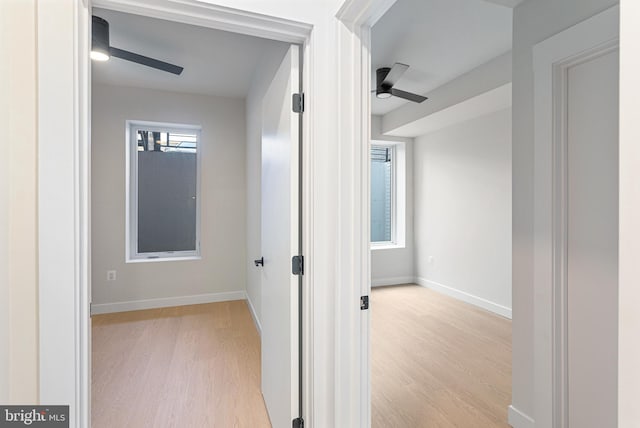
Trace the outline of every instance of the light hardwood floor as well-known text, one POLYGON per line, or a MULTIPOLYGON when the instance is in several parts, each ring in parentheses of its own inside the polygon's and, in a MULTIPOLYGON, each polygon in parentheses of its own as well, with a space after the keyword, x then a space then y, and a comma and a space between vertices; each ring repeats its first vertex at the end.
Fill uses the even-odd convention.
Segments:
MULTIPOLYGON (((92 401, 92 428, 174 428, 243 427, 258 428, 270 426, 260 391, 260 340, 245 301, 226 302, 93 316, 92 401)), ((372 428, 438 427, 478 428, 507 427, 507 407, 510 403, 511 363, 511 322, 505 319, 416 285, 375 288, 371 295, 372 335, 372 428)))
POLYGON ((270 427, 260 388, 260 340, 245 301, 226 302, 101 315, 92 317, 92 428, 178 428, 241 427, 253 428, 270 427))
POLYGON ((507 427, 507 408, 511 400, 511 322, 504 318, 417 285, 375 288, 371 293, 372 343, 372 428, 413 427, 437 428, 441 427, 478 428, 507 427))

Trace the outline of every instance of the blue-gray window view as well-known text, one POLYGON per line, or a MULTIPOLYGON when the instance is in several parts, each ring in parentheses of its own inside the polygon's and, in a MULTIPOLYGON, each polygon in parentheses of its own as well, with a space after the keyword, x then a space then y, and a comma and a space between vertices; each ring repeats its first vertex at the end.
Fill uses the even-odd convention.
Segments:
POLYGON ((137 230, 137 254, 147 253, 193 251, 197 251, 197 201, 197 135, 187 130, 183 132, 153 131, 138 129, 137 134, 137 211, 138 215, 137 230))
POLYGON ((391 242, 392 236, 392 148, 383 146, 372 146, 371 151, 371 242, 391 242))

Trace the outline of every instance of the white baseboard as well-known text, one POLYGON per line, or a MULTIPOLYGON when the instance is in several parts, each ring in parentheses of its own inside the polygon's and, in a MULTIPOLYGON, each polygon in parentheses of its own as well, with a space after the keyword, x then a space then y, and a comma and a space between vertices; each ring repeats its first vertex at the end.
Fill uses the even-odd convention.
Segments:
POLYGON ((517 409, 511 404, 508 409, 508 421, 510 425, 514 428, 534 428, 535 424, 534 420, 530 417, 517 409))
POLYGON ((382 278, 372 279, 371 282, 371 287, 376 287, 393 285, 410 284, 415 282, 415 277, 411 276, 403 276, 401 277, 382 278))
POLYGON ((248 294, 245 293, 248 306, 255 325, 260 336, 262 335, 262 331, 261 324, 259 320, 255 311, 255 309, 251 300, 248 295, 248 294))
POLYGON ((158 308, 209 303, 237 300, 244 300, 246 296, 244 291, 233 291, 231 292, 225 292, 173 297, 148 299, 132 301, 97 304, 92 304, 91 315, 100 314, 111 313, 158 308))
POLYGON ((482 308, 507 318, 512 319, 512 312, 511 308, 500 305, 485 299, 436 282, 419 277, 415 278, 415 283, 446 295, 482 308))

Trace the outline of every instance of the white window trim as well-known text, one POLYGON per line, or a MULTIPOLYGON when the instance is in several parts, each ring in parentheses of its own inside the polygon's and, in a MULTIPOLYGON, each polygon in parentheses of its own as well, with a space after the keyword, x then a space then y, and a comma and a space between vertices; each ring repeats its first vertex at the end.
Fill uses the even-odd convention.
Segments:
POLYGON ((133 120, 126 120, 126 127, 126 234, 125 263, 132 263, 195 260, 201 259, 200 237, 201 185, 201 127, 197 125, 133 120), (138 130, 177 133, 188 131, 195 133, 197 137, 196 150, 196 249, 192 251, 180 251, 145 253, 138 253, 137 248, 138 189, 137 160, 138 149, 137 143, 134 139, 138 130))
POLYGON ((392 201, 391 224, 391 241, 384 241, 370 242, 370 246, 371 250, 401 249, 406 247, 406 211, 407 197, 406 192, 407 188, 406 179, 407 172, 406 163, 406 142, 394 141, 372 140, 370 146, 387 147, 392 149, 391 159, 392 159, 391 171, 392 201))

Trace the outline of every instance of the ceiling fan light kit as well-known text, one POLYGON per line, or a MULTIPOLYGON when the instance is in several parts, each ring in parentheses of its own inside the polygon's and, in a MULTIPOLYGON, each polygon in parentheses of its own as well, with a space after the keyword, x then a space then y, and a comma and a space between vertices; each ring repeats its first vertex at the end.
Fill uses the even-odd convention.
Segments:
POLYGON ((382 99, 389 98, 393 96, 408 100, 413 102, 420 103, 429 98, 420 95, 411 93, 394 88, 394 86, 400 78, 406 71, 409 67, 407 64, 397 63, 392 68, 386 67, 380 68, 376 70, 376 87, 375 92, 377 98, 382 99))
POLYGON ((109 22, 102 18, 97 16, 92 16, 92 46, 90 56, 92 60, 101 61, 106 61, 113 57, 118 58, 177 75, 182 73, 183 67, 172 64, 131 52, 110 46, 109 33, 109 22))
POLYGON ((380 99, 385 99, 391 97, 391 86, 384 83, 385 78, 389 73, 391 69, 386 67, 376 70, 376 97, 380 99))
POLYGON ((110 57, 109 32, 109 25, 107 21, 97 16, 92 16, 92 46, 90 55, 92 60, 103 61, 107 61, 110 57))

